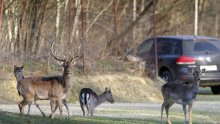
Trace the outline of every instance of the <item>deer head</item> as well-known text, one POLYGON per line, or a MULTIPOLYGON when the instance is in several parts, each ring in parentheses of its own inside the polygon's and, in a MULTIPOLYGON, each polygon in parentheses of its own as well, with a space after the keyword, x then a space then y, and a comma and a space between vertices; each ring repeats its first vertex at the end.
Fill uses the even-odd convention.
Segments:
POLYGON ((106 98, 108 102, 113 103, 114 103, 114 100, 112 94, 111 89, 106 87, 105 90, 104 94, 106 95, 106 98))
POLYGON ((67 59, 60 58, 56 57, 52 50, 53 48, 53 46, 55 42, 54 40, 53 42, 50 49, 52 56, 57 60, 61 62, 62 62, 62 66, 64 67, 64 70, 66 70, 67 74, 70 73, 70 68, 71 66, 75 66, 78 60, 80 60, 83 56, 83 50, 84 52, 83 47, 83 43, 82 39, 80 39, 81 45, 80 43, 79 50, 80 48, 79 52, 80 50, 79 54, 74 54, 71 58, 67 59))
POLYGON ((23 73, 22 70, 24 66, 19 67, 16 65, 14 65, 14 74, 17 80, 20 79, 24 78, 23 77, 23 73))
POLYGON ((188 68, 189 71, 192 75, 193 73, 194 81, 196 82, 200 81, 200 75, 204 74, 205 70, 206 69, 199 70, 201 69, 195 68, 188 68))

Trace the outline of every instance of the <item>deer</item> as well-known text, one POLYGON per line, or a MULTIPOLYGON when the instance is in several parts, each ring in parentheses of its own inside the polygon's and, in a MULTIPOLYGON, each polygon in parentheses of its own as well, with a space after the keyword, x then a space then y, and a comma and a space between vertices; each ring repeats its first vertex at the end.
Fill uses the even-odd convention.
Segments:
MULTIPOLYGON (((20 92, 20 85, 21 79, 22 81, 25 77, 23 75, 23 70, 24 66, 23 65, 20 67, 19 67, 16 65, 14 65, 14 74, 16 78, 17 82, 17 89, 19 96, 21 95, 20 92)), ((37 100, 40 100, 38 99, 34 99, 34 102, 36 106, 44 117, 46 117, 45 114, 39 106, 37 102, 37 100)), ((69 107, 68 109, 66 98, 65 100, 64 98, 63 103, 66 108, 68 115, 69 116, 70 115, 69 112, 69 107)), ((28 113, 29 116, 30 114, 30 112, 31 104, 29 104, 28 113)), ((55 112, 58 107, 58 104, 56 104, 56 107, 55 112)))
POLYGON ((168 124, 172 124, 171 123, 169 115, 169 109, 174 103, 181 104, 182 104, 183 109, 184 113, 184 117, 185 119, 184 124, 188 123, 187 122, 186 115, 187 114, 186 107, 188 104, 189 119, 189 123, 192 124, 192 117, 191 119, 192 107, 193 103, 196 99, 199 89, 200 79, 200 75, 204 74, 205 70, 206 69, 199 70, 201 69, 195 68, 188 68, 188 70, 192 75, 193 73, 193 78, 194 78, 192 83, 187 84, 180 81, 176 81, 170 82, 167 83, 162 86, 161 90, 164 100, 164 101, 161 107, 161 124, 162 124, 163 120, 163 111, 165 107, 167 118, 167 120, 168 124))
POLYGON ((33 101, 40 100, 50 100, 51 111, 50 118, 53 120, 56 107, 56 104, 58 104, 60 113, 61 116, 62 114, 62 103, 66 106, 68 105, 67 104, 65 100, 67 96, 68 93, 72 87, 73 83, 71 77, 71 67, 74 66, 79 59, 82 58, 83 52, 82 41, 80 38, 81 43, 80 48, 80 53, 79 55, 75 54, 74 56, 69 59, 64 59, 56 57, 52 50, 55 40, 52 44, 50 50, 51 54, 53 58, 60 62, 62 62, 63 70, 63 75, 44 77, 46 76, 32 77, 24 78, 24 79, 20 81, 20 93, 23 98, 23 99, 18 105, 20 112, 21 116, 24 112, 24 107, 27 105, 31 105, 33 101))
POLYGON ((80 106, 83 113, 83 116, 85 116, 85 113, 84 106, 86 106, 87 112, 87 116, 93 116, 94 112, 96 107, 106 101, 111 102, 109 103, 114 103, 113 95, 112 94, 111 89, 106 87, 104 92, 102 94, 98 95, 91 89, 89 88, 85 88, 81 89, 79 96, 80 106))

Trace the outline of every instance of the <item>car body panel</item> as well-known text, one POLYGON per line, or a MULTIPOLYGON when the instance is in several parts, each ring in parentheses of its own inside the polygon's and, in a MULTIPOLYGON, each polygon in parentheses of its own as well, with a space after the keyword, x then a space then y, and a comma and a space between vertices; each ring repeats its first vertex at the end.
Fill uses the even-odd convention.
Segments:
MULTIPOLYGON (((216 38, 209 37, 205 36, 197 36, 185 35, 179 36, 160 36, 156 37, 157 43, 158 59, 158 71, 159 75, 164 69, 166 69, 170 72, 173 77, 174 80, 180 80, 186 82, 192 82, 193 78, 192 74, 189 73, 188 68, 192 68, 197 67, 203 69, 205 67, 206 71, 201 77, 201 86, 211 86, 220 85, 220 41, 216 38), (178 64, 176 63, 177 59, 181 56, 187 56, 191 57, 195 59, 195 63, 191 64, 178 64)), ((151 38, 145 41, 139 46, 137 55, 143 59, 145 62, 146 60, 146 65, 149 66, 155 65, 154 54, 154 40, 155 39, 151 38), (144 46, 144 45, 148 45, 149 46, 144 46)))

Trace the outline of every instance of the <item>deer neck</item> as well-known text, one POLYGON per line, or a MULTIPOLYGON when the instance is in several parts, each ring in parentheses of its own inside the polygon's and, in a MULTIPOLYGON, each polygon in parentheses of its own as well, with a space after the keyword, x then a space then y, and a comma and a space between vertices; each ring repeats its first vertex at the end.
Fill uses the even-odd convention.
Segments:
POLYGON ((106 97, 104 93, 102 94, 97 97, 97 101, 96 106, 100 105, 101 104, 106 101, 106 97))
POLYGON ((16 77, 17 81, 19 82, 24 79, 24 78, 23 74, 18 74, 16 77))
POLYGON ((71 75, 70 68, 64 68, 63 76, 64 84, 63 84, 65 89, 65 93, 66 91, 67 93, 72 86, 71 75))
POLYGON ((198 81, 194 83, 193 86, 194 88, 198 90, 199 88, 200 82, 198 81))

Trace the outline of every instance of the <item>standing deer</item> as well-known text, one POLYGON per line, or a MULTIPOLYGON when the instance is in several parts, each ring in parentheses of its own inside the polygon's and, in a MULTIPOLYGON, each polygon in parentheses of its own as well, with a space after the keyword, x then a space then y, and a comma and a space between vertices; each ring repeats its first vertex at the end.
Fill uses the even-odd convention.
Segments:
POLYGON ((63 63, 62 65, 64 69, 63 74, 64 75, 45 77, 31 77, 21 80, 20 85, 20 93, 23 98, 23 100, 19 103, 18 107, 19 105, 20 114, 23 114, 23 110, 26 105, 30 106, 32 102, 38 100, 38 99, 42 100, 45 99, 45 100, 49 99, 50 101, 51 109, 51 113, 50 118, 53 118, 54 116, 55 111, 56 107, 56 103, 57 103, 59 107, 60 113, 62 116, 62 103, 66 106, 67 106, 67 102, 63 102, 65 99, 73 84, 71 78, 71 64, 75 65, 78 60, 82 57, 82 42, 81 40, 80 55, 75 56, 68 60, 66 59, 61 59, 56 57, 52 51, 52 49, 54 42, 53 42, 50 50, 53 57, 57 60, 63 63))
MULTIPOLYGON (((17 82, 17 88, 19 96, 20 96, 20 84, 21 80, 25 79, 23 75, 23 67, 25 66, 18 67, 16 64, 14 67, 14 74, 16 78, 17 82)), ((37 102, 37 100, 40 100, 38 99, 34 99, 34 102, 36 106, 44 117, 46 117, 44 112, 42 111, 37 102)), ((63 103, 67 110, 68 115, 69 117, 69 107, 68 109, 66 98, 65 100, 64 98, 63 103)), ((31 104, 29 104, 28 112, 28 116, 30 114, 30 110, 31 104)), ((55 111, 58 107, 58 104, 57 103, 55 111)))
POLYGON ((84 106, 86 106, 88 114, 87 114, 89 117, 89 113, 92 117, 94 112, 94 111, 96 107, 106 101, 111 102, 109 103, 114 103, 114 100, 112 94, 111 89, 105 88, 105 90, 101 95, 97 95, 92 89, 88 88, 84 88, 82 89, 81 90, 79 96, 80 105, 83 112, 83 116, 85 116, 85 113, 84 106))
POLYGON ((186 84, 178 82, 171 82, 167 83, 162 86, 161 90, 164 100, 164 101, 161 108, 161 124, 162 124, 163 120, 163 111, 165 107, 167 118, 168 123, 171 124, 171 122, 169 116, 169 109, 174 103, 181 104, 182 104, 184 113, 185 120, 184 123, 186 124, 186 116, 187 112, 186 109, 186 105, 188 105, 189 117, 189 123, 192 124, 192 120, 191 115, 193 102, 194 102, 198 93, 199 89, 200 75, 204 73, 205 72, 205 68, 201 71, 200 69, 194 69, 190 68, 189 71, 193 74, 194 80, 195 81, 191 84, 186 84))

